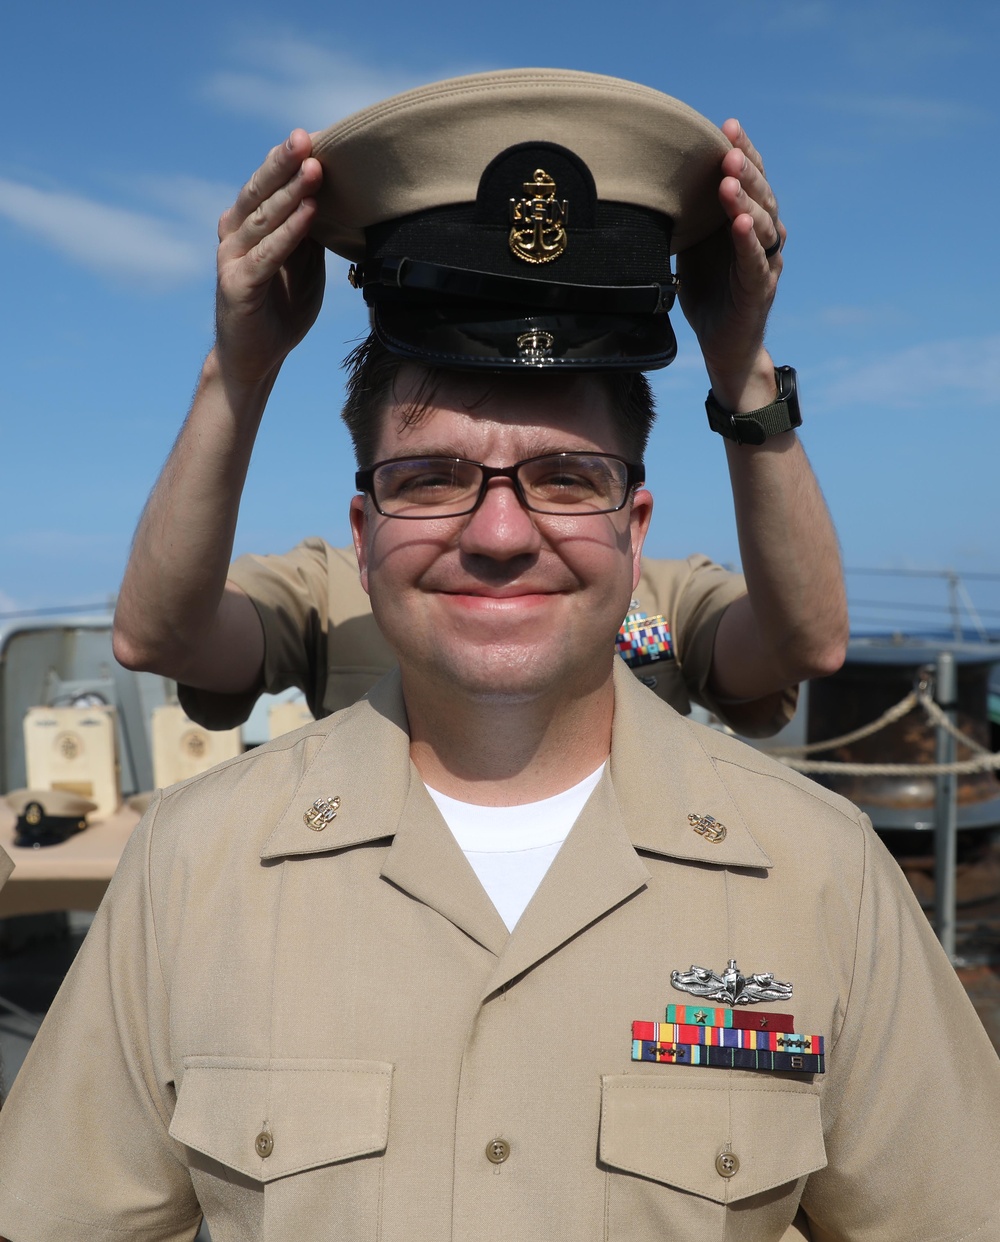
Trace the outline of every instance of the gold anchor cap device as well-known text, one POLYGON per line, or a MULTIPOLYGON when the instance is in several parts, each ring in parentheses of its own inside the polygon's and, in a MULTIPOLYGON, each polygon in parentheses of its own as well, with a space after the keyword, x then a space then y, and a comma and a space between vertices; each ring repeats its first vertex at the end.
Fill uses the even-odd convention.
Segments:
POLYGON ((677 350, 668 314, 677 293, 670 256, 705 238, 725 223, 718 196, 721 158, 731 145, 718 128, 683 103, 649 87, 610 77, 564 70, 519 69, 446 80, 393 97, 348 118, 314 136, 313 152, 325 168, 312 235, 351 263, 349 280, 364 293, 375 335, 390 351, 429 365, 460 369, 564 368, 649 370, 669 364, 677 350))

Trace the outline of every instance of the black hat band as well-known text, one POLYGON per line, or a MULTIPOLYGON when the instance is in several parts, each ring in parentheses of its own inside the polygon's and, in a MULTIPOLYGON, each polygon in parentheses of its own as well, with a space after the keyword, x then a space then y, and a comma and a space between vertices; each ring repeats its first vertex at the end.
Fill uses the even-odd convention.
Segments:
POLYGON ((14 844, 19 847, 37 848, 61 843, 86 828, 86 820, 79 815, 69 816, 48 815, 39 801, 30 801, 24 808, 16 820, 14 844))
POLYGON ((392 290, 403 290, 407 294, 423 293, 439 298, 495 302, 552 311, 563 310, 587 313, 664 314, 673 307, 678 283, 672 274, 666 282, 622 286, 570 284, 490 273, 403 257, 382 259, 352 266, 349 276, 352 284, 363 289, 366 302, 373 306, 393 296, 392 290))

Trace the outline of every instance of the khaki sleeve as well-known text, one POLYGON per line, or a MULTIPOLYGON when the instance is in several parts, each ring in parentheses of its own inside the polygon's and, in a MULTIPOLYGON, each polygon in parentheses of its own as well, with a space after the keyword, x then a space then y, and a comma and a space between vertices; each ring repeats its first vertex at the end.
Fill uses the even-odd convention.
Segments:
POLYGON ((109 1237, 150 1242, 191 1242, 198 1230, 201 1214, 179 1145, 167 1135, 173 1104, 173 1075, 169 1060, 167 998, 160 970, 148 888, 148 848, 158 799, 133 835, 92 926, 30 1050, 0 1115, 0 1236, 18 1242, 108 1242, 109 1237))
POLYGON ((810 1176, 802 1201, 815 1242, 882 1242, 913 1237, 975 1242, 1000 1237, 1000 1203, 996 1183, 996 1150, 1000 1134, 1000 1063, 973 1007, 893 859, 861 815, 865 854, 853 977, 841 1030, 828 1051, 824 1106, 827 1167, 810 1176))
MULTIPOLYGON (((716 634, 722 615, 731 603, 747 593, 744 576, 726 570, 703 555, 695 554, 683 560, 644 560, 637 595, 642 603, 655 605, 644 610, 666 615, 671 627, 677 668, 687 697, 713 713, 725 724, 744 736, 763 737, 777 733, 793 717, 798 698, 797 686, 762 699, 746 702, 724 702, 716 698, 708 688, 716 634)), ((661 695, 681 712, 689 711, 689 703, 678 704, 671 695, 658 690, 661 695)))
POLYGON ((262 686, 239 695, 226 695, 178 685, 178 697, 188 716, 207 728, 230 729, 245 722, 261 692, 277 693, 292 686, 302 690, 315 717, 325 714, 323 699, 328 676, 330 626, 355 614, 368 612, 367 598, 360 585, 354 556, 333 549, 319 538, 309 538, 284 555, 246 555, 233 562, 228 578, 246 592, 259 615, 264 635, 265 650, 262 686), (331 600, 336 610, 331 618, 331 600))

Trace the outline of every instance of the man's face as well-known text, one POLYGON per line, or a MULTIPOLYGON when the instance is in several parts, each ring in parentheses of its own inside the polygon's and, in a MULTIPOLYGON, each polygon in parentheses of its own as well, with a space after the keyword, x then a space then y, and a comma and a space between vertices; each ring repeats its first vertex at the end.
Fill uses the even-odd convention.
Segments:
MULTIPOLYGON (((554 694, 573 697, 605 681, 610 674, 614 640, 638 578, 640 550, 651 512, 653 498, 642 488, 620 512, 572 516, 535 514, 523 509, 509 480, 493 479, 481 504, 471 515, 412 521, 378 515, 369 498, 354 497, 350 514, 363 585, 370 595, 375 618, 396 654, 408 685, 416 678, 437 693, 519 700, 554 694)), ((435 455, 459 457, 501 468, 540 454, 579 450, 622 455, 605 389, 595 376, 480 377, 459 373, 448 376, 419 420, 407 427, 401 418, 423 372, 407 366, 398 379, 395 397, 383 416, 376 460, 435 455)))

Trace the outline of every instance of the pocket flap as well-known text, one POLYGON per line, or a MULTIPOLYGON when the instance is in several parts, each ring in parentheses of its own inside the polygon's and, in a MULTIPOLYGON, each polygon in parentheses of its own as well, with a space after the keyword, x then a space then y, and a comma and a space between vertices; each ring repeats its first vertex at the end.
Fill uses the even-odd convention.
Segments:
POLYGON ((379 1062, 317 1059, 264 1059, 199 1056, 183 1058, 184 1072, 169 1133, 175 1140, 263 1183, 321 1165, 382 1152, 387 1145, 392 1064, 379 1062), (257 1143, 263 1134, 270 1140, 257 1143))
POLYGON ((814 1093, 774 1084, 758 1087, 720 1082, 718 1086, 677 1081, 679 1074, 658 1083, 633 1075, 603 1077, 600 1131, 600 1158, 607 1165, 724 1203, 734 1202, 795 1180, 826 1165, 819 1097, 814 1093), (739 1169, 729 1177, 720 1172, 716 1162, 729 1143, 739 1169))

